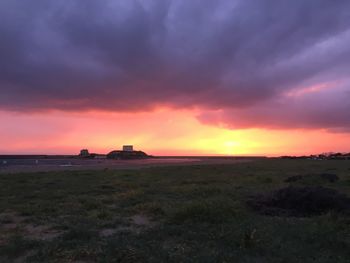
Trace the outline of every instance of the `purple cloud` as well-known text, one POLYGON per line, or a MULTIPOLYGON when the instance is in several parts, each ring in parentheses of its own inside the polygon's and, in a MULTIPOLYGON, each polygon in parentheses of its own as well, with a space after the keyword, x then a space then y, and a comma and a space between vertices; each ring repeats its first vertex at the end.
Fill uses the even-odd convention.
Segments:
POLYGON ((259 128, 276 129, 305 128, 303 129, 326 129, 335 132, 349 132, 350 126, 349 110, 350 108, 350 95, 348 83, 344 86, 336 87, 327 87, 326 89, 318 91, 313 90, 297 93, 290 93, 253 106, 244 108, 228 109, 212 111, 204 111, 197 117, 202 123, 220 126, 233 129, 259 128))
POLYGON ((159 106, 182 108, 195 107, 204 110, 199 118, 202 122, 242 128, 259 126, 281 128, 292 127, 345 129, 350 127, 348 115, 349 106, 350 26, 350 2, 345 0, 273 1, 242 0, 238 1, 170 1, 109 1, 77 0, 68 2, 41 0, 32 3, 16 0, 5 0, 0 2, 0 110, 30 111, 56 109, 61 110, 77 110, 96 109, 116 111, 147 111, 159 106), (298 88, 332 82, 342 80, 343 85, 326 94, 319 92, 296 97, 285 96, 298 88))

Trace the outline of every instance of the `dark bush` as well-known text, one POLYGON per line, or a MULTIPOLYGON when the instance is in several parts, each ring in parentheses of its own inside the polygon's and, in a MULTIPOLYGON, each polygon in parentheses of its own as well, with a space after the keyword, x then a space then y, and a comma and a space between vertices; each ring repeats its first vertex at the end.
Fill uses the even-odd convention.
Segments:
POLYGON ((294 175, 296 176, 291 176, 284 180, 286 182, 295 182, 300 180, 303 179, 304 176, 298 175, 294 175))
POLYGON ((350 207, 350 198, 349 198, 333 189, 321 187, 287 187, 267 194, 254 196, 248 201, 248 205, 260 214, 276 216, 289 216, 304 217, 318 215, 331 211, 340 212, 344 212, 349 211, 350 207))
POLYGON ((321 178, 326 180, 330 182, 335 182, 339 180, 339 178, 336 174, 326 173, 321 173, 323 174, 319 174, 319 178, 320 176, 321 178))

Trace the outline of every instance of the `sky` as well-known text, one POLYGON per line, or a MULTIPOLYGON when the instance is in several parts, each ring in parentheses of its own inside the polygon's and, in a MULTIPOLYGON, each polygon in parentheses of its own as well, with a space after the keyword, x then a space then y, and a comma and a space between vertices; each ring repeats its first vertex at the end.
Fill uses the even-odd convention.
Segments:
POLYGON ((350 0, 191 0, 74 0, 70 1, 50 0, 25 1, 19 0, 1 0, 0 5, 0 154, 74 154, 83 148, 102 153, 121 148, 122 144, 133 144, 135 148, 156 155, 265 155, 272 156, 290 154, 297 155, 328 152, 350 152, 350 0))

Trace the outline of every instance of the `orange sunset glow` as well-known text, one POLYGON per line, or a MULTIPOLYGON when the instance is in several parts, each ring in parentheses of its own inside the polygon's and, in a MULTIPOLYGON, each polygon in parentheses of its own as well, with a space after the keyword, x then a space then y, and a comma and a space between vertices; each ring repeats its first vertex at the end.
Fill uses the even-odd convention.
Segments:
POLYGON ((203 4, 180 1, 108 1, 99 3, 91 1, 68 4, 52 2, 39 6, 13 1, 5 1, 0 24, 1 45, 0 54, 0 154, 75 154, 85 147, 96 153, 106 153, 128 143, 153 155, 262 155, 267 156, 317 154, 328 152, 350 152, 350 101, 349 52, 350 32, 347 12, 335 5, 327 12, 318 12, 317 4, 253 4, 243 1, 223 1, 203 4), (296 16, 305 8, 309 20, 305 21, 296 16))
POLYGON ((350 136, 345 133, 331 133, 321 129, 316 131, 302 130, 288 130, 248 129, 235 130, 201 124, 196 118, 197 111, 179 110, 164 109, 146 113, 115 113, 94 111, 81 113, 52 112, 48 113, 34 113, 30 115, 14 113, 0 113, 1 118, 6 124, 0 127, 0 138, 6 138, 1 145, 1 152, 11 154, 19 153, 24 154, 75 154, 82 148, 88 148, 96 152, 106 153, 126 143, 134 144, 136 148, 142 149, 153 155, 262 155, 275 156, 287 153, 299 155, 326 152, 335 150, 340 151, 346 151, 350 146, 350 136))

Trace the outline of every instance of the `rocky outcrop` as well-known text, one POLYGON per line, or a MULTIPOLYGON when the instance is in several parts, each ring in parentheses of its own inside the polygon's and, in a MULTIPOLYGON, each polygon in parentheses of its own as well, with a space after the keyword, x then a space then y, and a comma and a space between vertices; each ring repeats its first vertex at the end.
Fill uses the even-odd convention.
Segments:
POLYGON ((139 159, 147 158, 151 157, 144 152, 142 151, 122 151, 114 150, 116 151, 111 151, 111 152, 107 154, 107 158, 110 159, 139 159))

